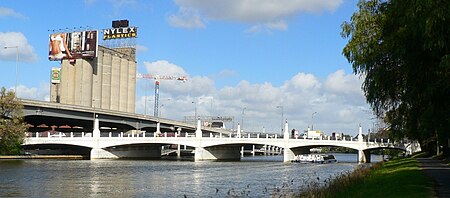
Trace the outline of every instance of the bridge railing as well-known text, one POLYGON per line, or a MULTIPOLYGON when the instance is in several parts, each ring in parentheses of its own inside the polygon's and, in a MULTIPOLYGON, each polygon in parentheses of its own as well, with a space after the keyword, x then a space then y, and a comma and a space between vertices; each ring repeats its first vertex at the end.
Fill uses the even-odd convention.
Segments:
MULTIPOLYGON (((195 133, 189 133, 167 132, 161 133, 141 131, 139 132, 100 132, 100 138, 146 138, 155 137, 176 138, 180 137, 187 138, 196 138, 195 133)), ((203 133, 202 136, 204 138, 231 138, 254 139, 260 139, 264 138, 269 139, 281 139, 285 138, 276 134, 249 133, 243 134, 238 134, 235 132, 226 134, 220 133, 203 133)), ((92 132, 27 132, 27 138, 73 138, 77 137, 88 138, 92 138, 93 136, 92 132)), ((354 138, 334 138, 329 136, 327 137, 317 137, 313 138, 299 137, 292 137, 288 139, 303 141, 315 141, 319 140, 324 141, 348 141, 352 142, 358 140, 354 138)), ((396 141, 393 142, 388 139, 374 139, 370 141, 364 141, 364 142, 384 147, 391 146, 398 146, 403 145, 408 143, 408 140, 396 141)))

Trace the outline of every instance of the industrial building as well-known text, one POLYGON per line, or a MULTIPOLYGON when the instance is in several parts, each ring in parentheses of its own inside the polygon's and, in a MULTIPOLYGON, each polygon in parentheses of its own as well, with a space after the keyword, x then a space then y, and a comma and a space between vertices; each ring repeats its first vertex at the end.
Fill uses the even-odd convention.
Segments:
MULTIPOLYGON (((52 76, 50 100, 52 102, 84 106, 95 108, 120 111, 134 113, 135 109, 136 83, 136 49, 132 47, 110 48, 98 45, 97 56, 93 58, 81 58, 65 59, 61 60, 61 68, 55 68, 59 71, 58 76, 58 80, 54 81, 52 76)), ((54 70, 51 74, 54 75, 54 70)))

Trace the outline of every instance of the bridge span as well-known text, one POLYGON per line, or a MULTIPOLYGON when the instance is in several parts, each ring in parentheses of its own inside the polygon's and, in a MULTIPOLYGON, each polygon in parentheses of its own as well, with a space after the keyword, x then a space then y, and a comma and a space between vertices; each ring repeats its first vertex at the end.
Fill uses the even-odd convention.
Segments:
MULTIPOLYGON (((22 99, 20 99, 24 106, 24 112, 25 120, 29 125, 29 132, 40 132, 52 130, 67 132, 74 131, 93 131, 94 119, 96 117, 100 118, 101 131, 116 131, 117 133, 131 131, 131 130, 148 131, 173 132, 176 131, 189 132, 193 132, 197 129, 195 124, 157 117, 125 112, 94 108, 82 106, 65 104, 50 102, 22 99)), ((206 127, 202 129, 206 132, 219 133, 228 133, 229 131, 221 129, 206 127)))
POLYGON ((201 126, 199 119, 195 133, 191 134, 187 133, 183 134, 177 133, 172 137, 158 133, 148 133, 134 134, 126 137, 122 136, 114 137, 110 134, 106 137, 101 137, 99 129, 99 122, 96 117, 92 136, 86 136, 76 137, 72 135, 65 137, 41 137, 37 136, 28 138, 24 141, 24 146, 29 147, 38 147, 44 145, 66 145, 82 147, 90 150, 90 159, 132 158, 161 158, 161 147, 165 145, 184 145, 194 148, 194 161, 211 160, 240 160, 241 147, 245 145, 268 145, 283 148, 284 162, 289 162, 295 155, 309 153, 310 148, 329 146, 340 147, 345 147, 358 150, 358 162, 362 163, 366 162, 370 162, 370 151, 377 149, 396 149, 406 151, 410 153, 414 152, 421 147, 417 143, 407 142, 368 142, 364 142, 362 138, 362 130, 360 127, 358 140, 348 140, 294 139, 290 139, 288 131, 288 123, 285 124, 285 133, 283 138, 270 138, 267 135, 262 137, 257 133, 255 137, 249 134, 243 136, 238 132, 235 134, 215 134, 211 133, 205 138, 201 126))

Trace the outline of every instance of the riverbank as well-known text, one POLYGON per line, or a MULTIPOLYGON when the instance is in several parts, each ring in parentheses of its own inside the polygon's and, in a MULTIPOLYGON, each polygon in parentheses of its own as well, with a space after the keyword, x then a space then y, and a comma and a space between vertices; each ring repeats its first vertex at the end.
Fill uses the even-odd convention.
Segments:
POLYGON ((4 160, 19 159, 84 159, 82 155, 13 155, 9 156, 7 155, 5 156, 0 156, 0 160, 4 160))
POLYGON ((349 174, 337 176, 336 179, 326 182, 325 186, 313 185, 308 189, 301 193, 299 197, 383 197, 432 197, 435 195, 433 189, 433 182, 422 170, 417 159, 413 158, 402 158, 400 159, 396 159, 386 162, 380 162, 369 167, 362 167, 349 174))

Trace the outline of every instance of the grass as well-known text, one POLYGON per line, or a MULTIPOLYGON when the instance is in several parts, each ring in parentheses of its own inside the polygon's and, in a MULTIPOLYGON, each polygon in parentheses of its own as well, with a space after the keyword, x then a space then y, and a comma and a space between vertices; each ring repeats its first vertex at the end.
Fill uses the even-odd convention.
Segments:
POLYGON ((401 159, 397 159, 382 163, 378 163, 371 167, 359 168, 352 173, 347 175, 342 175, 331 181, 324 187, 314 186, 301 194, 300 197, 376 197, 420 197, 420 198, 433 196, 433 184, 426 176, 424 172, 419 169, 417 160, 413 158, 405 158, 401 159))

